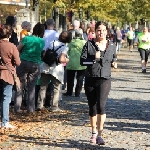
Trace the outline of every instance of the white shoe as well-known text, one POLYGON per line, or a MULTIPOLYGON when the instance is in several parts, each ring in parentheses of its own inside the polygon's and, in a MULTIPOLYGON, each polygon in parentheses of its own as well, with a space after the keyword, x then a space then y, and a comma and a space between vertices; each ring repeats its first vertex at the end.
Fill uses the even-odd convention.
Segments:
POLYGON ((9 123, 7 123, 3 126, 1 126, 1 128, 10 129, 15 129, 16 127, 12 125, 8 122, 9 123))

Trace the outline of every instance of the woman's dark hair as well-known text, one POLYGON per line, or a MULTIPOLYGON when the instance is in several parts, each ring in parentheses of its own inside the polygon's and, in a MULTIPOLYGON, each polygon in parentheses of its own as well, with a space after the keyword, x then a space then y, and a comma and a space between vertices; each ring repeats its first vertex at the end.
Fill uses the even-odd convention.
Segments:
POLYGON ((39 22, 34 26, 32 35, 33 35, 43 38, 45 29, 45 26, 39 22))
POLYGON ((98 21, 95 25, 95 32, 97 28, 101 25, 102 25, 106 26, 106 30, 108 30, 108 26, 107 23, 106 23, 102 21, 98 21))
POLYGON ((62 31, 59 37, 59 41, 65 43, 70 43, 72 39, 72 33, 67 31, 62 31))
POLYGON ((13 16, 8 16, 6 19, 6 24, 12 26, 15 24, 16 20, 17 19, 13 16))
POLYGON ((0 27, 0 39, 9 38, 10 37, 12 33, 12 29, 10 25, 3 25, 1 29, 0 27))

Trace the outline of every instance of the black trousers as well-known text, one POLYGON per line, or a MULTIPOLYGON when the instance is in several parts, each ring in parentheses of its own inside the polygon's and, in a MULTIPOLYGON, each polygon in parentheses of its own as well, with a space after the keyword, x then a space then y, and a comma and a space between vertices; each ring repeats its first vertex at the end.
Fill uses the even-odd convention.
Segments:
POLYGON ((75 95, 76 97, 81 95, 80 94, 80 93, 82 89, 83 84, 83 80, 85 76, 85 70, 67 70, 67 93, 68 95, 72 95, 73 91, 74 83, 75 74, 77 73, 76 77, 77 81, 77 83, 75 89, 75 95))
POLYGON ((85 80, 85 84, 84 89, 85 87, 85 93, 87 97, 89 108, 89 116, 94 117, 92 116, 96 116, 96 114, 105 114, 105 108, 108 97, 109 92, 111 88, 111 79, 100 78, 96 77, 86 77, 85 80))
POLYGON ((148 61, 148 57, 150 53, 150 50, 139 48, 138 47, 139 54, 140 52, 141 60, 145 60, 146 63, 148 61))

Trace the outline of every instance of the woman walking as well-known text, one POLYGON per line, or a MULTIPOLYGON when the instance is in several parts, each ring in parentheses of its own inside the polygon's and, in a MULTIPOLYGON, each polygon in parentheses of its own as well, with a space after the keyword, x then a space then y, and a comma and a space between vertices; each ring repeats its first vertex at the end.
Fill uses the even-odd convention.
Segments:
POLYGON ((20 63, 19 53, 16 46, 12 43, 9 42, 9 38, 11 35, 12 31, 11 26, 7 25, 3 25, 3 26, 0 30, 0 94, 1 112, 1 124, 0 126, 3 128, 14 128, 14 126, 9 123, 9 105, 11 101, 12 95, 12 88, 14 84, 14 81, 13 76, 7 68, 7 65, 11 70, 14 75, 16 72, 15 66, 19 66, 21 62, 20 63))
POLYGON ((141 61, 142 73, 146 73, 146 67, 148 59, 148 58, 150 51, 150 33, 148 32, 148 28, 146 27, 144 27, 142 32, 138 34, 137 38, 138 40, 138 50, 140 54, 141 58, 141 61))
POLYGON ((96 143, 99 145, 104 145, 105 143, 103 139, 102 138, 102 134, 104 123, 106 118, 106 114, 105 109, 106 103, 111 86, 111 65, 115 67, 116 67, 116 45, 112 42, 106 39, 108 30, 107 25, 103 22, 97 22, 95 26, 95 30, 96 38, 90 41, 90 40, 84 45, 81 56, 81 65, 83 65, 87 66, 85 78, 85 93, 87 97, 89 108, 89 115, 90 121, 92 128, 92 137, 90 138, 90 142, 92 143, 96 143))

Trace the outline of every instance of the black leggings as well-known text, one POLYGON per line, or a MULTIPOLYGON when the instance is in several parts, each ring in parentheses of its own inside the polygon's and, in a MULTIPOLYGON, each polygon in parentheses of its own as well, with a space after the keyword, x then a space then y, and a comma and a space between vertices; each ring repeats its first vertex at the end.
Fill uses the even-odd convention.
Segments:
POLYGON ((150 52, 150 50, 147 50, 140 48, 138 50, 140 54, 141 58, 141 60, 145 60, 146 63, 148 61, 148 57, 150 52))
POLYGON ((105 110, 106 102, 108 98, 108 96, 111 86, 111 79, 98 78, 94 77, 86 77, 85 80, 85 93, 87 97, 88 101, 89 109, 89 116, 94 117, 92 116, 96 116, 96 114, 105 114, 105 110))

